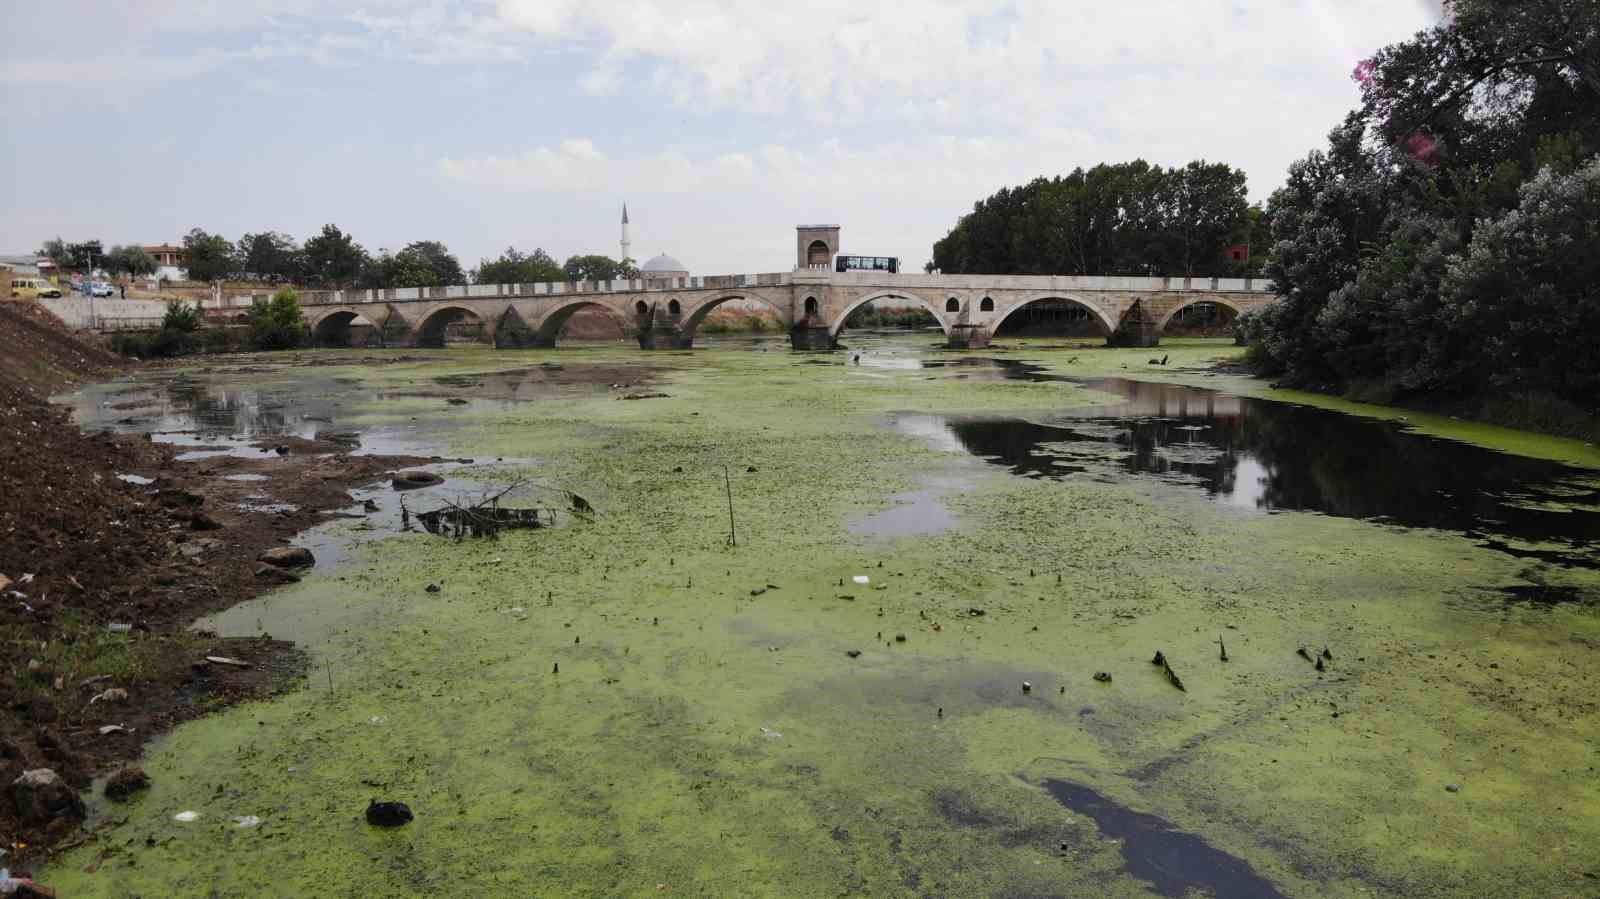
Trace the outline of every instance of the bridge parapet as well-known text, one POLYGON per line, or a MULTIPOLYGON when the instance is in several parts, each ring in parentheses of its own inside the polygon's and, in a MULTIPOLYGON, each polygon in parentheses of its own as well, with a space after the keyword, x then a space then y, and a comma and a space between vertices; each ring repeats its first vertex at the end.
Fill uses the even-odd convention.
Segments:
MULTIPOLYGON (((959 275, 912 273, 806 271, 651 279, 505 284, 485 284, 356 290, 308 291, 300 293, 300 303, 307 306, 518 297, 562 296, 576 294, 625 294, 766 287, 871 287, 940 290, 1119 292, 1173 292, 1194 291, 1263 294, 1271 291, 1270 281, 1260 278, 1210 278, 1175 276, 959 275)), ((226 306, 247 306, 251 301, 271 299, 269 293, 229 298, 226 306)))

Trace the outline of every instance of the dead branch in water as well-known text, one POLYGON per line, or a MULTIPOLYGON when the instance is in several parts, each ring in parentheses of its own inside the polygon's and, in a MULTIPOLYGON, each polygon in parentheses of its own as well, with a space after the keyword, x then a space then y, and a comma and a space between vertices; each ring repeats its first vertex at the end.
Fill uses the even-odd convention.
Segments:
POLYGON ((468 536, 496 538, 501 531, 509 529, 533 529, 555 525, 556 509, 549 507, 506 507, 501 505, 502 499, 519 490, 536 489, 556 492, 568 502, 574 514, 593 515, 594 508, 584 497, 568 489, 539 484, 527 479, 519 479, 492 493, 486 493, 479 501, 466 505, 445 499, 443 507, 415 515, 429 533, 461 539, 468 536))

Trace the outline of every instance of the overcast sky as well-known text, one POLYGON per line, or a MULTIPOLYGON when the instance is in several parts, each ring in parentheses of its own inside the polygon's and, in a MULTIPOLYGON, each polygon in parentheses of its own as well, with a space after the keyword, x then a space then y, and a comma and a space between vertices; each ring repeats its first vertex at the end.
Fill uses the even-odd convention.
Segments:
POLYGON ((1265 199, 1293 159, 1324 143, 1325 134, 1358 99, 1349 72, 1378 46, 1405 38, 1433 21, 1425 0, 1175 0, 960 2, 929 0, 504 0, 493 2, 249 0, 10 3, 0 81, 5 113, 0 252, 31 252, 49 237, 147 243, 175 241, 196 225, 236 240, 244 231, 279 230, 303 239, 333 221, 373 251, 422 239, 443 240, 468 266, 505 248, 616 255, 620 204, 629 203, 635 258, 670 252, 697 274, 786 270, 793 265, 794 224, 840 223, 845 252, 900 256, 915 271, 959 215, 1000 186, 1136 156, 1165 165, 1203 157, 1245 169, 1253 199, 1265 199))

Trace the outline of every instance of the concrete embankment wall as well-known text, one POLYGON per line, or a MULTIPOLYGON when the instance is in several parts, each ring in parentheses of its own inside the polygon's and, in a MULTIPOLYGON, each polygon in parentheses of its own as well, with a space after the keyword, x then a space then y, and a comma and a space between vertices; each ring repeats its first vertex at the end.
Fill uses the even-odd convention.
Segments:
POLYGON ((163 301, 143 300, 124 300, 112 298, 89 298, 78 296, 57 298, 41 298, 36 301, 70 327, 77 328, 95 327, 104 330, 131 329, 159 327, 166 310, 166 305, 163 301))

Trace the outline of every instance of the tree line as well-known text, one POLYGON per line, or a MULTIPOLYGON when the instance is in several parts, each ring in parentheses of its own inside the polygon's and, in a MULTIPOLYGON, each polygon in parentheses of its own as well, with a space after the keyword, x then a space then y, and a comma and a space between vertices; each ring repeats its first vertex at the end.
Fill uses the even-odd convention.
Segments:
POLYGON ((1013 274, 1245 276, 1259 273, 1262 260, 1233 261, 1224 254, 1230 245, 1246 244, 1260 254, 1267 240, 1261 210, 1247 204, 1245 173, 1228 165, 1200 160, 1169 169, 1136 160, 1117 164, 1104 164, 1002 190, 976 203, 934 247, 928 269, 950 273, 1013 274))
MULTIPOLYGON (((478 266, 468 271, 441 241, 416 241, 393 253, 384 248, 374 255, 335 225, 329 224, 302 244, 287 234, 271 231, 244 234, 236 242, 199 228, 192 229, 182 241, 188 275, 193 281, 245 280, 316 287, 373 289, 459 285, 472 283, 522 283, 637 278, 639 273, 632 260, 617 260, 601 255, 573 255, 560 265, 541 248, 525 254, 510 246, 498 258, 481 260, 478 266)), ((103 268, 115 274, 142 276, 157 272, 156 260, 138 246, 116 246, 106 251, 98 239, 69 244, 58 237, 46 242, 38 252, 66 270, 103 268)))
POLYGON ((1330 132, 1327 146, 1294 163, 1267 206, 1274 243, 1266 271, 1282 301, 1243 319, 1256 367, 1293 385, 1342 390, 1375 399, 1403 398, 1406 394, 1500 399, 1569 419, 1600 413, 1600 98, 1600 9, 1590 0, 1453 0, 1446 22, 1381 51, 1355 68, 1363 103, 1330 132))

